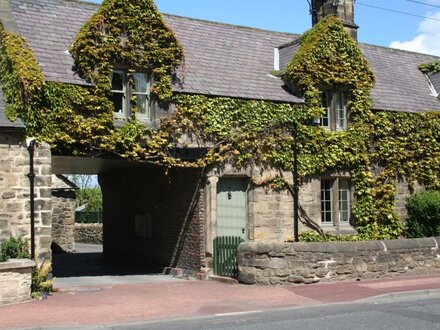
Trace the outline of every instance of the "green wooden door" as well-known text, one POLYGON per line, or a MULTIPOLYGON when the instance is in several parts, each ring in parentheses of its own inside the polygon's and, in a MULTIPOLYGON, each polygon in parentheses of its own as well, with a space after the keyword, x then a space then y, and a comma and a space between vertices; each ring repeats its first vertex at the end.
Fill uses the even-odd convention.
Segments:
POLYGON ((243 178, 225 177, 227 178, 220 178, 217 187, 217 236, 226 236, 239 237, 246 242, 247 238, 247 180, 243 178))
POLYGON ((236 254, 237 256, 237 248, 240 243, 246 241, 247 237, 247 180, 242 178, 221 178, 218 183, 217 188, 217 229, 216 227, 217 236, 214 240, 214 272, 216 275, 237 277, 238 273, 236 254))

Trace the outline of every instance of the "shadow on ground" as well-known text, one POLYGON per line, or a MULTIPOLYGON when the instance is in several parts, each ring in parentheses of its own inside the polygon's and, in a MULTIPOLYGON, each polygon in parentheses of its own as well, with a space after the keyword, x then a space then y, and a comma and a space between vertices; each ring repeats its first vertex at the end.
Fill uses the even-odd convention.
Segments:
POLYGON ((162 272, 163 269, 159 267, 144 267, 128 264, 115 263, 105 259, 102 250, 102 246, 84 245, 78 245, 76 253, 53 253, 53 276, 59 278, 70 277, 93 276, 116 276, 137 275, 156 274, 162 272))

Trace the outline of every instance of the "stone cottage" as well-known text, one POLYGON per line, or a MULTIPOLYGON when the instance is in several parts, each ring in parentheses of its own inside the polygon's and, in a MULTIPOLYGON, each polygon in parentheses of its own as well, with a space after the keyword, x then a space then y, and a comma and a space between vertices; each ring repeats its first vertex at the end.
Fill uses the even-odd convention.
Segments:
MULTIPOLYGON (((47 144, 39 143, 37 165, 37 244, 40 257, 50 257, 52 208, 50 175, 66 173, 97 174, 103 195, 104 233, 104 254, 110 258, 144 264, 183 269, 193 274, 202 270, 212 271, 213 239, 219 236, 235 236, 247 241, 285 241, 293 236, 293 214, 292 195, 285 191, 278 192, 257 184, 276 174, 269 171, 261 172, 259 167, 248 166, 238 170, 232 165, 208 166, 202 170, 182 166, 168 167, 154 165, 154 157, 141 156, 139 161, 117 157, 117 152, 97 152, 121 137, 116 135, 112 142, 101 137, 99 146, 87 147, 62 135, 62 128, 57 133, 60 141, 52 140, 52 155, 47 144)), ((130 32, 125 31, 111 40, 113 47, 142 55, 150 46, 161 52, 161 39, 153 39, 156 31, 172 32, 176 39, 167 34, 167 42, 182 47, 185 58, 173 72, 172 95, 202 96, 212 100, 218 99, 267 102, 289 106, 304 106, 304 94, 286 82, 289 64, 301 48, 300 35, 269 31, 164 14, 162 22, 156 16, 144 24, 151 28, 151 42, 141 47, 123 48, 130 46, 130 32)), ((48 85, 75 89, 81 87, 81 97, 85 98, 94 93, 91 82, 98 82, 100 70, 109 70, 103 63, 80 59, 93 42, 87 43, 87 27, 96 26, 109 34, 120 27, 106 16, 111 9, 117 18, 125 18, 124 3, 129 2, 140 8, 153 5, 151 1, 130 0, 107 0, 102 6, 77 0, 0 0, 0 18, 5 29, 14 34, 24 36, 48 85)), ((371 92, 372 110, 396 113, 440 112, 437 92, 440 88, 440 74, 434 70, 424 73, 419 69, 419 65, 439 61, 438 57, 359 43, 359 48, 374 73, 375 84, 371 92)), ((149 102, 151 95, 169 79, 171 72, 158 70, 158 60, 147 68, 128 66, 124 58, 132 56, 121 51, 112 55, 110 50, 110 77, 106 78, 111 85, 107 95, 113 108, 113 122, 108 134, 124 129, 133 118, 148 128, 157 129, 165 119, 178 111, 179 105, 167 102, 149 102)), ((5 105, 0 103, 1 164, 0 181, 6 183, 1 186, 0 220, 1 238, 28 233, 29 221, 27 182, 28 155, 24 146, 25 128, 21 121, 10 122, 4 117, 5 105)), ((355 233, 352 210, 355 200, 350 171, 338 171, 308 176, 302 183, 299 194, 302 207, 312 221, 329 233, 355 233)), ((342 88, 331 90, 327 88, 322 91, 320 124, 322 132, 343 133, 350 125, 349 91, 342 88)), ((349 36, 357 38, 353 1, 312 0, 313 24, 330 15, 340 18, 349 36)), ((171 151, 172 156, 191 160, 206 153, 206 145, 201 146, 189 139, 171 151)), ((404 202, 409 190, 404 181, 397 185, 396 212, 404 215, 404 202)), ((77 111, 74 101, 64 115, 77 111)), ((104 50, 95 54, 97 58, 108 56, 104 50)), ((82 114, 81 120, 90 120, 93 116, 82 114)), ((109 42, 104 38, 96 38, 95 42, 109 42)), ((140 150, 133 147, 130 156, 140 150)), ((85 127, 81 134, 86 134, 90 126, 85 127)), ((291 175, 286 172, 286 179, 292 181, 291 175)))

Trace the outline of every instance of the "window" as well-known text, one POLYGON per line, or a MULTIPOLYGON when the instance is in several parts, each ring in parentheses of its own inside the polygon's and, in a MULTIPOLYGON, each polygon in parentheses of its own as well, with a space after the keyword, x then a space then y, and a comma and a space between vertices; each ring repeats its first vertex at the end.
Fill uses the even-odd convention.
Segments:
POLYGON ((124 71, 113 71, 111 75, 111 84, 112 100, 114 108, 115 117, 123 119, 130 117, 135 109, 137 117, 142 120, 152 120, 150 97, 149 99, 150 85, 150 76, 144 73, 137 73, 129 74, 124 71))
POLYGON ((347 92, 332 92, 326 91, 322 93, 322 99, 321 104, 325 111, 324 115, 320 118, 320 122, 321 126, 326 128, 332 131, 341 131, 346 129, 348 120, 347 107, 347 92))
POLYGON ((352 197, 350 180, 343 178, 337 178, 333 179, 321 179, 321 218, 322 224, 333 225, 349 224, 351 213, 351 203, 352 197))

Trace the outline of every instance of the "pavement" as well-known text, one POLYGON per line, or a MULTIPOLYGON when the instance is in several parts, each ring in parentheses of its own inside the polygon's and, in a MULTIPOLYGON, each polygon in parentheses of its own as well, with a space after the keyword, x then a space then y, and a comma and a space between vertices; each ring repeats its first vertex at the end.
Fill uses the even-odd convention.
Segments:
POLYGON ((214 281, 183 280, 170 277, 165 281, 158 280, 144 283, 83 286, 65 286, 45 300, 36 300, 25 303, 0 307, 0 329, 68 327, 123 324, 177 318, 186 318, 243 313, 290 307, 301 307, 324 304, 361 301, 373 297, 396 297, 400 294, 411 294, 440 295, 440 275, 415 276, 352 282, 344 282, 304 285, 264 286, 253 286, 237 284, 226 284, 214 281))
POLYGON ((391 299, 402 296, 421 295, 440 295, 440 274, 411 277, 402 276, 393 278, 358 281, 351 281, 305 285, 257 286, 224 283, 216 281, 200 281, 192 279, 180 279, 157 273, 148 273, 145 269, 133 268, 123 265, 108 265, 103 259, 101 247, 77 244, 77 253, 54 255, 54 285, 59 290, 45 300, 34 300, 24 303, 0 307, 0 329, 46 329, 52 327, 67 329, 77 327, 141 323, 156 320, 204 317, 255 312, 286 308, 326 305, 326 304, 364 301, 370 299, 391 299))

